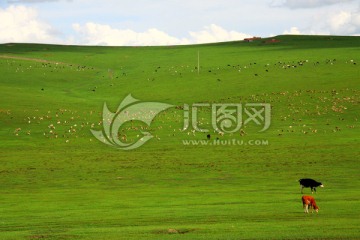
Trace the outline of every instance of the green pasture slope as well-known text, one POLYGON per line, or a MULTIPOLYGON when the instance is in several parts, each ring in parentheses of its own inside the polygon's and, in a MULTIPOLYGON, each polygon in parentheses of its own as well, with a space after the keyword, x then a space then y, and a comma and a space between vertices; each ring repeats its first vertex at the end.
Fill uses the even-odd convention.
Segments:
MULTIPOLYGON (((360 37, 300 36, 277 36, 277 42, 266 43, 267 38, 248 43, 242 41, 204 45, 157 47, 90 47, 23 44, 0 44, 0 239, 335 239, 360 239, 359 163, 360 71, 360 37), (162 102, 177 106, 160 113, 147 129, 155 137, 138 149, 126 151, 103 144, 92 136, 90 129, 101 130, 102 112, 104 101, 114 113, 120 103, 129 94, 142 101, 162 102), (182 132, 184 116, 183 106, 196 103, 271 103, 271 125, 265 132, 258 132, 261 128, 254 123, 247 124, 238 132, 221 136, 213 131, 210 122, 210 109, 202 106, 198 110, 200 126, 211 130, 211 141, 206 141, 206 133, 195 132, 190 128, 182 132), (325 185, 314 194, 320 209, 318 214, 303 214, 298 178, 312 177, 325 185), (196 69, 198 51, 200 55, 200 74, 196 69), (212 144, 217 137, 222 144, 212 144), (235 138, 237 144, 226 144, 235 138)), ((125 124, 120 135, 126 134, 128 143, 136 141, 144 124, 136 122, 125 124)), ((310 189, 304 189, 304 194, 311 194, 310 189)))

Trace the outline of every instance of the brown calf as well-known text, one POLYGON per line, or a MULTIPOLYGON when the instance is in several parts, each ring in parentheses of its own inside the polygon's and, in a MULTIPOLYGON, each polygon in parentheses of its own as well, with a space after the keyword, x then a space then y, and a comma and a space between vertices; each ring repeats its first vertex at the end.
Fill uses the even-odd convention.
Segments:
POLYGON ((312 213, 314 209, 317 213, 319 209, 319 208, 316 204, 315 199, 311 196, 302 196, 302 201, 305 214, 309 212, 309 208, 312 209, 312 213))

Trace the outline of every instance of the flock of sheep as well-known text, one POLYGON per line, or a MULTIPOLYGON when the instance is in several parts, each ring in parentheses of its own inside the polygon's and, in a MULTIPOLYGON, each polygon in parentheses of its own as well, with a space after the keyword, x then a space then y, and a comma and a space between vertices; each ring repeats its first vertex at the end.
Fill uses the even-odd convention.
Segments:
MULTIPOLYGON (((357 101, 353 91, 349 89, 339 89, 341 90, 326 91, 310 90, 304 91, 263 93, 258 95, 252 95, 246 98, 240 97, 233 97, 233 102, 265 102, 275 105, 285 99, 288 103, 286 114, 278 116, 273 116, 273 121, 277 117, 284 122, 283 126, 289 126, 277 130, 277 135, 280 136, 291 133, 298 132, 305 134, 313 134, 320 133, 316 126, 308 126, 302 123, 302 116, 306 115, 311 116, 315 116, 324 115, 332 113, 337 114, 340 118, 343 113, 347 111, 347 105, 353 104, 357 101), (314 107, 296 104, 298 97, 300 101, 304 96, 314 103, 314 107)), ((91 121, 96 118, 90 116, 96 111, 85 112, 81 113, 73 110, 59 109, 56 110, 52 109, 46 114, 34 114, 24 119, 27 126, 20 126, 14 129, 14 135, 19 136, 24 133, 28 135, 32 135, 31 124, 41 124, 45 122, 46 126, 42 134, 48 138, 65 138, 67 142, 71 137, 88 136, 89 128, 98 128, 102 126, 102 121, 91 121), (64 120, 64 114, 68 116, 64 120)), ((96 78, 105 78, 115 82, 127 77, 123 67, 121 69, 122 72, 110 71, 103 73, 91 67, 61 63, 39 62, 19 62, 15 59, 0 60, 0 64, 5 65, 16 73, 27 71, 41 71, 43 68, 43 75, 51 73, 59 74, 63 71, 93 71, 96 78)), ((238 72, 251 69, 255 77, 261 76, 259 69, 254 67, 258 65, 255 62, 246 64, 226 64, 222 67, 210 68, 204 74, 216 74, 219 82, 221 73, 234 70, 238 72)), ((154 80, 157 73, 164 71, 168 74, 180 76, 185 72, 197 72, 195 67, 187 66, 170 67, 169 68, 157 66, 151 76, 148 80, 154 80)), ((272 71, 274 67, 280 69, 289 69, 301 67, 310 63, 308 59, 299 61, 285 62, 278 61, 277 63, 264 65, 264 72, 272 71)), ((175 110, 173 116, 165 118, 164 124, 169 120, 174 122, 173 126, 169 123, 163 125, 170 127, 169 136, 173 136, 178 132, 183 132, 181 127, 183 120, 183 116, 180 111, 175 110)), ((339 62, 335 59, 319 62, 313 62, 314 67, 320 64, 326 64, 333 65, 339 62)), ((326 130, 321 131, 335 132, 341 131, 341 126, 331 126, 326 130)), ((210 120, 205 117, 199 118, 199 126, 209 124, 210 120)), ((355 60, 347 60, 346 63, 356 66, 355 60)), ((135 131, 138 129, 132 126, 124 130, 135 131)), ((129 140, 124 133, 121 137, 127 141, 129 140)), ((95 86, 89 90, 95 92, 98 86, 95 86)), ((246 130, 242 128, 242 135, 246 134, 246 130)), ((354 125, 347 125, 348 128, 354 128, 354 125)), ((101 119, 99 110, 96 114, 101 119)), ((45 86, 39 90, 46 91, 45 86)), ((186 134, 195 134, 190 131, 186 134)), ((164 126, 158 126, 159 130, 164 126)), ((113 87, 112 83, 109 87, 113 87)))

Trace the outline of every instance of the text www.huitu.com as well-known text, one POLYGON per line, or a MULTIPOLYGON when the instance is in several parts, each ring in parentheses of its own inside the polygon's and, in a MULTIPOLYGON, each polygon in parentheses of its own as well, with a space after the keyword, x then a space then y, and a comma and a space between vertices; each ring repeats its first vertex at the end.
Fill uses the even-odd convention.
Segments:
POLYGON ((185 146, 265 146, 269 145, 269 141, 267 140, 262 139, 250 140, 230 139, 217 139, 215 140, 182 140, 182 144, 185 146))

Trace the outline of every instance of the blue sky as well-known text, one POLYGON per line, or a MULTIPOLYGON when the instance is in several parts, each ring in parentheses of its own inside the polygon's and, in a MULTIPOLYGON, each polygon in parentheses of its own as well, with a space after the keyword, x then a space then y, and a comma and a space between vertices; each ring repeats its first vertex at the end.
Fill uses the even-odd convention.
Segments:
POLYGON ((85 0, 0 0, 0 43, 15 42, 27 42, 86 45, 161 45, 188 44, 237 40, 252 36, 268 37, 280 34, 303 34, 360 35, 360 0, 255 0, 251 1, 229 0, 225 1, 215 0, 85 0))

